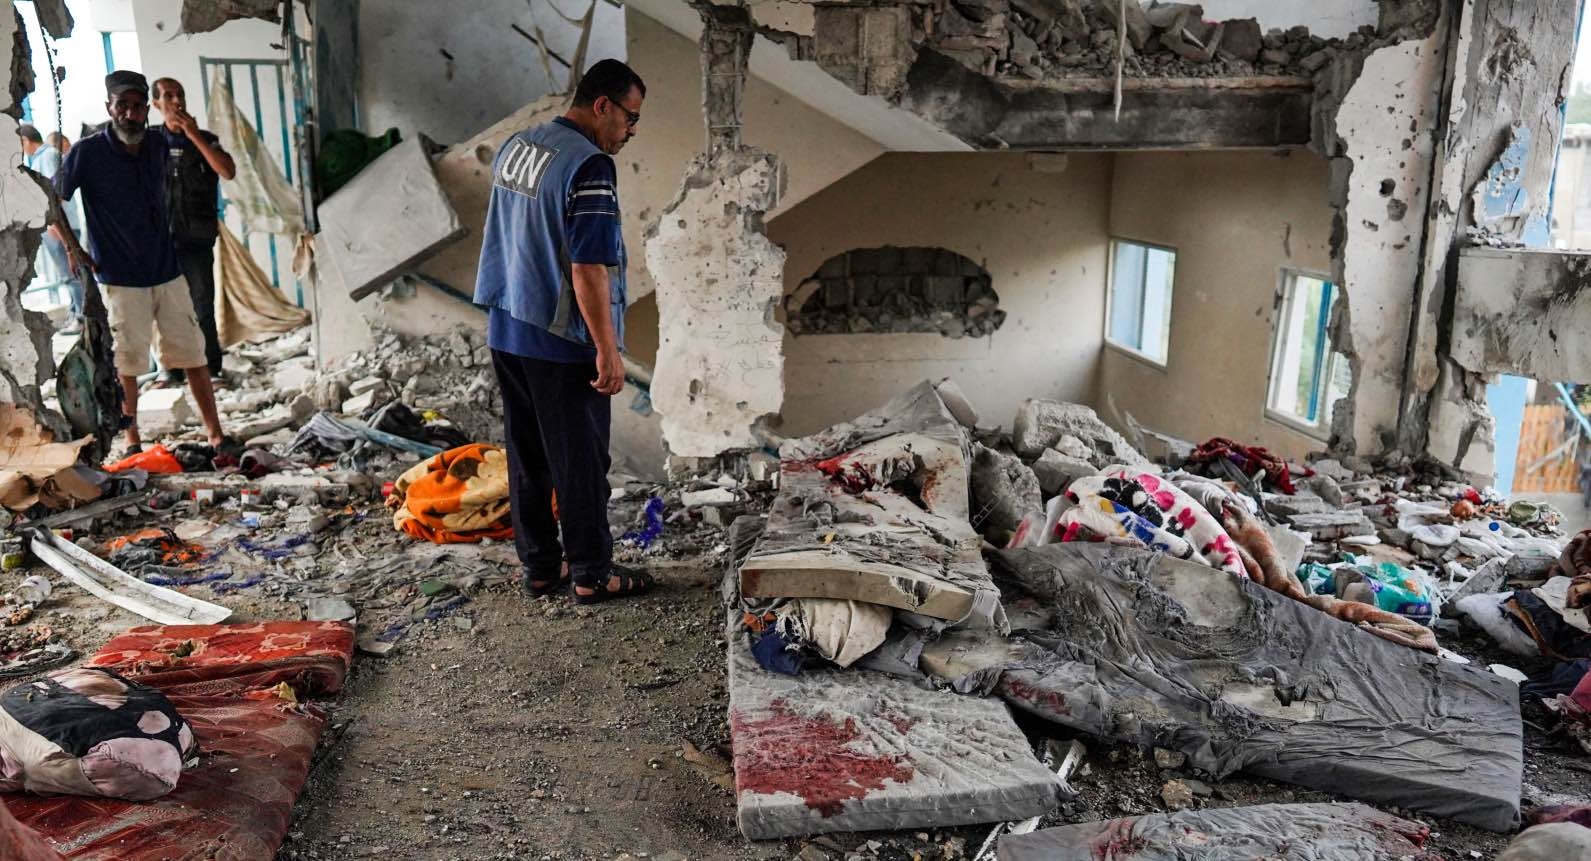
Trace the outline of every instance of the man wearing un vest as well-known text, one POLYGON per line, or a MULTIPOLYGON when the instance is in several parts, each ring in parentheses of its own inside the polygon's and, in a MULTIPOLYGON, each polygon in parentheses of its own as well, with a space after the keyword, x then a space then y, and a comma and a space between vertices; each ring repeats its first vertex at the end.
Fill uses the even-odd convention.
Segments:
POLYGON ((655 582, 648 573, 621 568, 613 563, 607 513, 611 397, 625 386, 622 358, 626 260, 612 157, 634 136, 646 87, 626 64, 610 59, 597 62, 578 83, 572 105, 562 117, 512 136, 497 154, 474 301, 489 310, 488 341, 503 400, 512 518, 525 591, 534 598, 570 589, 576 603, 592 603, 646 592, 655 582))

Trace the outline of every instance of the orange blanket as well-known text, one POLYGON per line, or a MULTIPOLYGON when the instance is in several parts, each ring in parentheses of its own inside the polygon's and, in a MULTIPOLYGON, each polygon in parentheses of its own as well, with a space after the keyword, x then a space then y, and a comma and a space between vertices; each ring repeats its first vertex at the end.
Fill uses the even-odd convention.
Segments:
POLYGON ((485 538, 505 540, 513 537, 510 512, 507 457, 505 450, 486 444, 472 443, 442 453, 409 469, 395 483, 388 505, 394 509, 394 527, 409 535, 436 543, 473 543, 485 538))

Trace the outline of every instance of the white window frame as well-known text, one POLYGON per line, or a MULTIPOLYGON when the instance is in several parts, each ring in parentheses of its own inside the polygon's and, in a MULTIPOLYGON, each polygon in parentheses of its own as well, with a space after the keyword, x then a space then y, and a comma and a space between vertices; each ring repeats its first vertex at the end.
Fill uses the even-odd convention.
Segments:
POLYGON ((1108 243, 1105 285, 1105 312, 1103 326, 1103 340, 1107 346, 1160 370, 1168 370, 1170 354, 1170 333, 1174 309, 1174 299, 1176 280, 1176 259, 1179 255, 1178 249, 1172 246, 1121 236, 1111 236, 1108 243), (1166 357, 1162 359, 1114 339, 1111 332, 1111 324, 1113 316, 1117 251, 1119 243, 1128 243, 1147 249, 1169 252, 1173 259, 1172 283, 1166 297, 1167 314, 1166 357))
POLYGON ((1273 306, 1275 312, 1271 328, 1269 370, 1264 403, 1264 414, 1267 419, 1319 440, 1328 442, 1330 433, 1331 385, 1342 357, 1330 342, 1329 330, 1331 309, 1327 309, 1327 337, 1324 361, 1319 380, 1321 401, 1320 418, 1314 423, 1310 423, 1297 416, 1273 406, 1277 402, 1278 389, 1285 381, 1282 377, 1283 356, 1280 349, 1283 338, 1282 326, 1289 318, 1297 298, 1296 282, 1298 278, 1310 278, 1333 286, 1332 309, 1341 298, 1341 286, 1336 284, 1330 275, 1298 267, 1281 267, 1278 271, 1278 284, 1273 306))

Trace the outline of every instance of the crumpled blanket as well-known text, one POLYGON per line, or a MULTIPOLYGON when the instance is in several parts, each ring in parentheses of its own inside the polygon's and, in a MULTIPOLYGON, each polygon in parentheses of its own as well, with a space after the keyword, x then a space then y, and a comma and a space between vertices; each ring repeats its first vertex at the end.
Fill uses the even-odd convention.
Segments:
MULTIPOLYGON (((1228 460, 1245 475, 1251 476, 1257 471, 1263 471, 1273 486, 1290 495, 1296 493, 1289 464, 1263 447, 1243 445, 1227 438, 1215 437, 1198 446, 1186 461, 1190 465, 1206 465, 1218 460, 1228 460)), ((1302 471, 1305 476, 1314 476, 1314 471, 1306 468, 1302 471)))
POLYGON ((1591 530, 1585 530, 1574 536, 1565 547, 1558 560, 1558 567, 1563 575, 1571 578, 1566 605, 1569 609, 1580 609, 1591 605, 1591 530))
POLYGON ((1310 594, 1298 578, 1286 569, 1272 539, 1258 520, 1234 500, 1222 505, 1221 522, 1239 548, 1246 576, 1274 591, 1316 608, 1343 621, 1357 625, 1387 640, 1424 651, 1436 653, 1438 647, 1434 631, 1406 617, 1368 604, 1340 599, 1333 596, 1310 594))
POLYGON ((472 443, 446 451, 409 469, 396 480, 388 505, 394 509, 393 520, 396 529, 414 537, 440 544, 478 542, 484 538, 505 540, 513 537, 510 511, 507 454, 503 449, 488 444, 472 443))
POLYGON ((1101 474, 1077 479, 1065 493, 1076 505, 1061 515, 1057 526, 1061 541, 1097 541, 1126 540, 1180 559, 1197 561, 1237 576, 1248 576, 1236 545, 1210 513, 1185 492, 1159 476, 1126 467, 1115 467, 1101 474))

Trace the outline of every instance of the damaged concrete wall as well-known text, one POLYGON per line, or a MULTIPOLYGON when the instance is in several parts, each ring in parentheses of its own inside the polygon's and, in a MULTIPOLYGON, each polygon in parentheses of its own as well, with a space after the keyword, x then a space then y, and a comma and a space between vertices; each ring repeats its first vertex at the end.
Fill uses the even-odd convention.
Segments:
POLYGON ((359 8, 360 96, 364 129, 373 135, 395 126, 408 138, 419 132, 447 145, 464 140, 544 94, 564 91, 570 71, 556 60, 550 60, 551 81, 539 49, 526 35, 536 36, 538 24, 548 47, 566 62, 573 61, 581 31, 561 17, 558 10, 579 19, 594 2, 595 9, 586 65, 606 57, 625 58, 624 11, 606 0, 586 0, 553 8, 548 3, 519 0, 476 0, 463 15, 455 4, 406 2, 402 0, 361 0, 359 8))
POLYGON ((54 363, 50 351, 51 325, 43 314, 22 309, 20 294, 32 276, 33 260, 45 218, 45 200, 42 191, 15 168, 24 161, 16 131, 21 99, 31 87, 31 81, 18 81, 14 72, 30 67, 25 42, 20 39, 12 3, 0 4, 0 44, 10 45, 11 61, 4 67, 6 115, 0 118, 0 163, 7 168, 0 172, 0 401, 13 402, 42 413, 39 387, 54 374, 54 363))
POLYGON ((1314 35, 1326 38, 1344 38, 1364 26, 1375 26, 1378 22, 1379 3, 1373 0, 1261 0, 1203 0, 1205 19, 1214 20, 1256 18, 1262 29, 1285 29, 1295 26, 1307 26, 1314 35))
POLYGON ((1110 404, 1147 426, 1197 442, 1218 435, 1265 446, 1292 459, 1323 448, 1323 441, 1266 416, 1266 403, 1280 279, 1284 268, 1329 276, 1332 211, 1327 203, 1328 165, 1320 156, 1301 151, 1289 153, 1117 153, 1109 219, 1111 236, 1176 248, 1169 357, 1164 368, 1107 345, 1101 356, 1098 395, 1091 401, 1107 419, 1117 420, 1110 404))
POLYGON ((1321 110, 1334 110, 1315 145, 1333 158, 1330 200, 1338 211, 1333 231, 1334 275, 1349 301, 1339 305, 1333 321, 1333 343, 1351 360, 1353 389, 1333 415, 1333 446, 1367 455, 1395 448, 1408 347, 1410 302, 1420 278, 1426 211, 1429 199, 1442 83, 1445 72, 1444 31, 1438 26, 1427 36, 1374 50, 1360 64, 1353 58, 1340 59, 1321 82, 1321 110))
POLYGON ((1111 155, 1072 154, 1061 172, 1053 159, 1040 159, 1043 170, 1032 170, 1027 154, 893 153, 877 160, 769 222, 769 235, 788 251, 784 288, 791 293, 829 258, 855 248, 923 246, 944 248, 976 261, 988 271, 1008 318, 992 338, 954 340, 938 334, 856 334, 810 335, 785 339, 787 366, 783 432, 798 436, 861 413, 921 380, 954 377, 989 424, 1009 424, 1020 401, 1032 397, 1087 401, 1094 391, 1103 329, 1111 155))
MULTIPOLYGON (((1507 367, 1518 373, 1550 380, 1574 364, 1563 362, 1562 328, 1521 325, 1515 313, 1485 319, 1476 317, 1472 309, 1509 305, 1548 308, 1561 315, 1575 302, 1567 288, 1579 279, 1550 278, 1521 293, 1510 292, 1516 280, 1466 279, 1458 261, 1458 245, 1469 242, 1508 246, 1544 245, 1565 104, 1575 50, 1575 26, 1583 11, 1583 0, 1557 0, 1529 4, 1483 1, 1466 3, 1456 25, 1450 126, 1444 141, 1441 206, 1432 216, 1433 241, 1415 320, 1403 438, 1408 447, 1423 445, 1432 457, 1472 472, 1490 475, 1495 426, 1485 403, 1485 373, 1507 367)), ((1559 264, 1560 271, 1577 271, 1583 263, 1573 259, 1559 264)))
MULTIPOLYGON (((151 81, 159 77, 173 77, 184 84, 190 111, 204 123, 208 110, 207 94, 202 84, 200 58, 286 60, 286 54, 282 47, 282 29, 280 24, 256 19, 233 19, 209 33, 179 34, 183 0, 139 0, 130 4, 138 38, 141 72, 151 81)), ((252 104, 242 92, 245 86, 239 82, 237 95, 253 123, 252 104)), ((308 25, 304 15, 295 16, 300 33, 308 37, 308 25)), ((77 70, 71 73, 101 77, 104 72, 97 68, 77 70)), ((276 115, 274 104, 267 110, 276 115)), ((152 117, 158 120, 158 112, 152 112, 152 117)), ((262 88, 269 83, 262 79, 262 88)))

